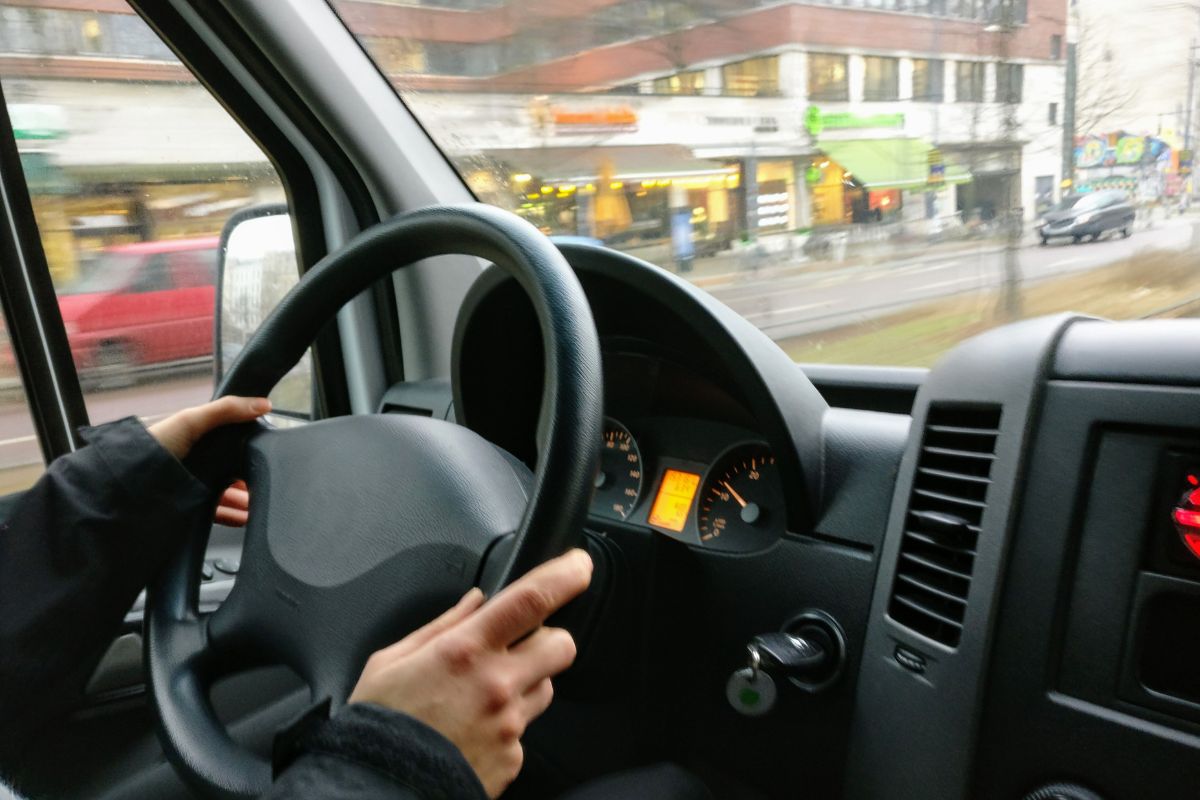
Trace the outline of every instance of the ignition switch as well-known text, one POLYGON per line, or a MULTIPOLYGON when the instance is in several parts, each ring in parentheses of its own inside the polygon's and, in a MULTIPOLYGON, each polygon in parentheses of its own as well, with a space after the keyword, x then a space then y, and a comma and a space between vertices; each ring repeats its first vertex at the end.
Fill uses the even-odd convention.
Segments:
POLYGON ((795 686, 809 692, 817 692, 831 685, 840 674, 845 651, 844 640, 840 627, 828 615, 818 611, 809 611, 795 617, 781 631, 755 636, 747 646, 748 666, 733 673, 727 682, 726 693, 731 706, 740 713, 749 716, 760 716, 769 712, 775 704, 778 694, 775 679, 785 680, 795 686))

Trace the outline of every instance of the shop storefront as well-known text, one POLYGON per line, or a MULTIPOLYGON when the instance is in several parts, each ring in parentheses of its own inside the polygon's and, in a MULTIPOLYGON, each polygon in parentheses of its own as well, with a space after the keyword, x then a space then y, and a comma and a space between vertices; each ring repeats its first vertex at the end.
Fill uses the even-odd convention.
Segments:
POLYGON ((823 226, 893 221, 901 218, 907 205, 918 204, 922 210, 926 193, 970 182, 970 172, 960 165, 945 163, 931 145, 918 139, 895 138, 822 141, 818 146, 822 154, 813 157, 804 174, 812 196, 812 218, 814 226, 823 226))
POLYGON ((679 214, 684 212, 698 253, 726 248, 736 235, 743 205, 741 172, 739 165, 695 158, 686 148, 671 146, 642 146, 488 151, 492 175, 499 193, 507 193, 508 205, 546 233, 584 236, 627 246, 666 240, 672 237, 672 224, 678 225, 679 214))

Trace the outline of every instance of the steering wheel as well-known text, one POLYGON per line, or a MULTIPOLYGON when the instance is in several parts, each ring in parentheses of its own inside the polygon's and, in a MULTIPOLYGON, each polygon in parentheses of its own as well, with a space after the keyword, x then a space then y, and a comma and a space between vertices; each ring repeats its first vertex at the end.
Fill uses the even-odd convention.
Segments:
POLYGON ((266 396, 346 302, 400 266, 437 255, 464 254, 485 258, 511 273, 533 300, 544 341, 545 375, 536 473, 470 430, 445 421, 408 415, 345 416, 281 430, 262 422, 218 432, 200 444, 188 461, 194 472, 230 475, 229 460, 248 484, 252 500, 238 580, 217 612, 200 615, 197 586, 212 518, 195 520, 186 542, 149 589, 145 644, 150 686, 165 752, 182 776, 204 795, 223 798, 254 798, 270 787, 270 762, 235 743, 215 714, 207 692, 217 677, 255 665, 284 663, 308 683, 314 702, 329 697, 337 707, 347 698, 368 655, 443 611, 487 572, 484 589, 495 589, 580 541, 601 437, 602 393, 598 336, 581 286, 561 254, 538 230, 515 215, 481 204, 424 208, 372 227, 312 268, 269 316, 225 375, 214 395, 266 396))

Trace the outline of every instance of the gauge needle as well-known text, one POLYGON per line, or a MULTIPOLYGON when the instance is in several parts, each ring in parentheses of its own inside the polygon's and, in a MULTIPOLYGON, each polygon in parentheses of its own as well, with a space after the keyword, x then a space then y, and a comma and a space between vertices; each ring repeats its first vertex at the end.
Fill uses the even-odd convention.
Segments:
POLYGON ((721 483, 730 493, 741 507, 746 507, 747 503, 732 487, 727 481, 722 480, 721 483))

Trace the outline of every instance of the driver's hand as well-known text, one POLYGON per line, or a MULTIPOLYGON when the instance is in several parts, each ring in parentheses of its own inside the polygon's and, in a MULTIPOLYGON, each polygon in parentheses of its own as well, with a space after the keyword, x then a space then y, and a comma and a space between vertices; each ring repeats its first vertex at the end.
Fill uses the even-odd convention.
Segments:
POLYGON ((268 399, 226 396, 217 400, 180 411, 150 426, 148 430, 166 450, 180 460, 186 457, 193 447, 204 435, 217 428, 227 425, 252 421, 270 412, 271 404, 268 399))
MULTIPOLYGON (((178 412, 149 427, 149 431, 163 447, 181 461, 203 436, 216 428, 231 424, 249 422, 270 412, 271 404, 268 399, 227 396, 214 401, 178 412)), ((239 480, 225 490, 215 512, 214 521, 220 524, 237 527, 245 526, 248 516, 249 497, 245 483, 239 480)))
POLYGON ((573 550, 534 569, 484 604, 481 591, 473 588, 449 611, 395 644, 371 655, 349 702, 370 702, 403 712, 438 730, 458 747, 480 779, 489 796, 495 798, 515 779, 524 761, 520 739, 529 723, 545 711, 554 696, 550 678, 570 666, 576 655, 575 642, 566 630, 541 626, 548 616, 584 591, 591 581, 592 563, 585 551, 573 550))

